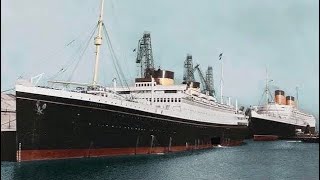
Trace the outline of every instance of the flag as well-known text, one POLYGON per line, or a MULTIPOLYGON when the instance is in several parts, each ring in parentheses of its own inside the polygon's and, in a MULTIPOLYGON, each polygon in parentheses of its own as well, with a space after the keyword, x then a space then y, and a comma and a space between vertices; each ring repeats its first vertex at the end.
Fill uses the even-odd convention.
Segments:
POLYGON ((221 60, 223 53, 220 53, 219 58, 219 60, 221 60))
POLYGON ((133 52, 137 51, 135 50, 137 49, 133 49, 133 52))

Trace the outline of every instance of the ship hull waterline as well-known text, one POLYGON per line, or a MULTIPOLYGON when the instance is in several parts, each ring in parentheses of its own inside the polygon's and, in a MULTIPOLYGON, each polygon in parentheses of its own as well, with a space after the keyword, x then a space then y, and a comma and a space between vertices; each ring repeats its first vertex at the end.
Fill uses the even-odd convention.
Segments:
POLYGON ((49 160, 58 159, 89 157, 130 155, 139 154, 152 154, 184 151, 209 148, 215 145, 220 144, 226 146, 241 145, 248 132, 248 127, 235 125, 222 125, 176 118, 122 107, 105 104, 58 97, 29 93, 21 92, 17 91, 17 157, 17 161, 49 160))
MULTIPOLYGON (((254 117, 250 117, 249 124, 249 129, 251 134, 254 135, 265 135, 278 136, 279 139, 287 139, 296 136, 296 130, 300 128, 302 132, 304 132, 306 128, 306 126, 301 126, 285 123, 270 120, 254 117)), ((315 131, 315 127, 310 127, 310 133, 314 133, 315 131)))

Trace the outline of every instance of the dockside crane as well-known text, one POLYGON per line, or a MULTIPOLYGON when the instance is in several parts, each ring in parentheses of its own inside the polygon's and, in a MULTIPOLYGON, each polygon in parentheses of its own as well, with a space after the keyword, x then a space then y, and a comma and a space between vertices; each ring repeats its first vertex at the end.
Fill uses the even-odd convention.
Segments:
POLYGON ((206 74, 206 79, 205 77, 199 66, 201 66, 198 64, 194 67, 193 72, 196 71, 197 71, 200 77, 201 82, 203 89, 203 93, 207 94, 211 96, 215 96, 215 91, 213 85, 213 83, 212 68, 213 67, 209 66, 206 74))
POLYGON ((184 63, 184 68, 183 81, 184 83, 193 82, 195 81, 194 75, 194 71, 193 64, 192 56, 191 54, 187 54, 187 55, 186 59, 184 63))
POLYGON ((213 75, 213 70, 212 66, 208 66, 206 73, 206 80, 208 84, 209 88, 209 94, 212 94, 210 95, 215 96, 214 82, 213 75))
POLYGON ((138 45, 137 55, 136 62, 139 66, 140 64, 140 70, 141 78, 148 78, 153 74, 154 70, 154 63, 152 51, 151 38, 150 32, 144 32, 143 37, 139 40, 138 45))

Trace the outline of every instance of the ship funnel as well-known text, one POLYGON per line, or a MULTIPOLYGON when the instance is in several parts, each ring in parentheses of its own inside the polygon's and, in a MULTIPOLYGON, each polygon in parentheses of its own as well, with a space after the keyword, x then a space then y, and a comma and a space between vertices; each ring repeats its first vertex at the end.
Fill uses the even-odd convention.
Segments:
POLYGON ((285 92, 282 90, 276 90, 275 93, 275 103, 281 105, 286 105, 286 103, 285 92))
POLYGON ((294 106, 295 104, 294 97, 292 96, 286 96, 286 105, 289 105, 294 106))

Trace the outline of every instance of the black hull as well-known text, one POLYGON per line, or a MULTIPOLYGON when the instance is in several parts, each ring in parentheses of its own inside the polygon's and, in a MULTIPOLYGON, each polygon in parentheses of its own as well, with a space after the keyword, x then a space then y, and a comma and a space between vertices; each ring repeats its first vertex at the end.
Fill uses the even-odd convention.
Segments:
MULTIPOLYGON (((48 155, 49 150, 63 151, 67 153, 74 150, 79 151, 83 150, 87 151, 104 150, 108 153, 110 149, 122 149, 130 150, 130 154, 140 148, 151 148, 155 149, 162 147, 167 148, 162 151, 170 151, 170 147, 186 147, 186 149, 193 147, 205 147, 209 144, 217 144, 242 142, 248 132, 247 126, 227 126, 193 121, 140 111, 117 106, 71 99, 16 92, 17 98, 17 150, 22 152, 20 160, 30 160, 51 159, 60 158, 57 156, 47 157, 43 154, 35 157, 35 153, 44 152, 48 155), (37 110, 37 103, 41 111, 37 110), (23 154, 28 151, 30 155, 23 154), (19 143, 21 143, 21 147, 19 150, 19 143)), ((68 154, 60 157, 63 158, 68 158, 68 154)), ((101 156, 108 155, 100 152, 101 156)))
MULTIPOLYGON (((268 120, 262 119, 260 118, 250 117, 249 122, 249 126, 250 134, 253 135, 275 135, 282 139, 291 138, 289 137, 294 137, 296 132, 296 129, 300 129, 304 132, 306 128, 305 126, 300 126, 284 123, 268 120)), ((310 127, 311 134, 315 132, 315 127, 310 127)))
POLYGON ((315 137, 311 138, 302 138, 302 142, 307 143, 319 143, 319 137, 315 137))

